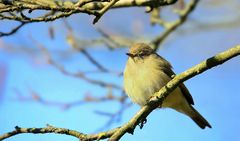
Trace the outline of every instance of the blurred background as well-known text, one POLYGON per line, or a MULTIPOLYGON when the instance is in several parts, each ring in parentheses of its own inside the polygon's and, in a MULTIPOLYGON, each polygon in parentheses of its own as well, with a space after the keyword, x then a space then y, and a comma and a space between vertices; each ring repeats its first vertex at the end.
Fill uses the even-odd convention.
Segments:
MULTIPOLYGON (((91 16, 82 14, 75 14, 68 18, 46 23, 36 23, 28 24, 12 35, 0 38, 0 134, 14 130, 14 126, 27 127, 44 127, 48 124, 58 127, 70 128, 85 133, 95 133, 99 131, 103 131, 120 126, 127 121, 139 110, 139 106, 132 104, 122 91, 123 78, 121 73, 124 69, 127 58, 125 54, 128 50, 128 44, 135 42, 148 42, 153 38, 164 32, 164 28, 150 23, 150 15, 146 13, 144 8, 122 8, 108 11, 97 24, 93 25, 91 16), (116 40, 119 44, 112 41, 116 40)), ((201 130, 191 119, 170 109, 162 109, 156 110, 148 116, 148 120, 143 129, 136 128, 134 135, 127 134, 121 139, 131 141, 136 140, 143 141, 147 140, 151 141, 158 140, 170 141, 174 140, 185 141, 211 141, 215 140, 222 141, 228 140, 240 141, 239 133, 240 129, 240 101, 240 91, 239 87, 240 73, 240 58, 236 57, 220 66, 216 67, 185 82, 195 101, 195 108, 212 124, 212 129, 201 130)), ((186 22, 168 36, 158 49, 158 53, 169 61, 177 74, 220 52, 235 46, 240 43, 240 1, 236 0, 223 1, 205 0, 199 3, 186 22)), ((5 140, 9 141, 30 140, 62 141, 78 139, 69 136, 52 134, 39 135, 27 134, 22 134, 5 140)), ((175 18, 171 12, 175 5, 164 8, 162 13, 164 18, 170 21, 175 18)), ((0 21, 0 31, 7 31, 17 24, 11 21, 0 21)))

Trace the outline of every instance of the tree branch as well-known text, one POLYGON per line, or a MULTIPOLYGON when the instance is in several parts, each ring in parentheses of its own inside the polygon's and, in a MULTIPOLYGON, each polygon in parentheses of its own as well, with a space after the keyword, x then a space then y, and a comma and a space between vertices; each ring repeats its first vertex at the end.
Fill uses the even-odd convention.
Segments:
POLYGON ((51 126, 46 128, 21 128, 17 127, 14 131, 4 134, 0 136, 0 140, 2 140, 13 136, 18 134, 25 133, 43 134, 48 133, 65 134, 73 136, 78 138, 82 140, 97 140, 109 138, 110 141, 114 141, 119 140, 122 136, 128 132, 129 133, 133 133, 137 125, 142 121, 155 109, 159 106, 159 103, 162 103, 163 100, 181 83, 201 73, 225 62, 239 55, 240 55, 240 45, 237 46, 216 55, 187 70, 182 73, 177 75, 162 88, 151 97, 147 104, 140 109, 131 120, 119 128, 115 128, 111 130, 108 131, 95 134, 84 134, 73 130, 61 128, 56 128, 51 126))
POLYGON ((22 24, 14 29, 9 33, 0 33, 0 37, 12 34, 19 30, 24 24, 35 22, 47 22, 56 20, 61 18, 68 17, 74 14, 82 13, 95 16, 93 23, 94 24, 110 9, 114 8, 135 7, 157 7, 161 6, 174 4, 177 0, 120 0, 80 0, 77 2, 71 1, 67 1, 63 2, 56 0, 33 0, 35 1, 27 0, 23 0, 19 1, 15 0, 0 0, 0 20, 10 20, 22 22, 22 24), (42 14, 36 17, 31 13, 34 11, 38 11, 40 10, 44 11, 42 14))
POLYGON ((45 134, 52 133, 59 134, 63 134, 75 137, 81 140, 82 141, 90 141, 102 139, 105 139, 112 135, 118 128, 113 129, 105 132, 101 132, 96 134, 87 134, 81 133, 77 131, 64 128, 60 128, 49 125, 46 126, 48 127, 42 128, 22 128, 18 126, 15 127, 15 130, 12 131, 4 134, 2 135, 0 135, 0 139, 1 141, 3 140, 19 134, 29 133, 36 134, 45 134))
POLYGON ((119 1, 120 0, 112 0, 107 4, 109 5, 107 5, 101 9, 98 13, 98 16, 97 14, 94 20, 93 19, 93 23, 94 25, 97 21, 98 23, 98 20, 102 17, 105 12, 107 12, 107 10, 109 10, 113 5, 119 1))
POLYGON ((144 119, 155 109, 159 106, 159 103, 162 103, 165 98, 181 83, 205 71, 223 63, 236 56, 240 55, 240 45, 237 46, 210 58, 191 68, 178 75, 177 75, 162 88, 161 88, 159 92, 155 93, 150 99, 148 103, 140 109, 140 111, 136 113, 134 117, 127 123, 125 124, 121 127, 111 136, 109 140, 111 141, 115 141, 120 139, 125 133, 130 132, 128 133, 133 133, 137 125, 144 119))
POLYGON ((20 25, 19 25, 11 30, 11 31, 4 33, 5 32, 0 32, 0 39, 2 37, 11 35, 15 33, 22 27, 27 23, 21 22, 20 25))
POLYGON ((60 134, 64 134, 79 138, 79 139, 84 138, 85 138, 86 135, 82 133, 72 130, 64 128, 58 128, 48 125, 46 126, 48 127, 42 128, 21 128, 17 126, 16 125, 15 130, 12 131, 7 133, 0 136, 0 140, 3 140, 18 134, 26 133, 41 134, 51 133, 60 134))
POLYGON ((50 0, 46 1, 47 0, 38 0, 32 1, 28 0, 16 1, 4 0, 0 0, 0 9, 1 17, 4 19, 19 21, 28 22, 33 22, 50 21, 61 18, 62 17, 66 17, 71 15, 75 13, 83 13, 91 15, 95 15, 96 17, 94 21, 95 23, 108 9, 113 8, 130 7, 139 6, 137 7, 143 6, 141 7, 150 6, 158 6, 169 5, 174 3, 178 0, 150 0, 152 1, 146 0, 127 0, 116 2, 119 0, 111 0, 110 2, 89 0, 85 3, 77 2, 75 5, 73 2, 69 1, 65 2, 50 0), (3 15, 3 13, 10 12, 20 12, 25 10, 29 10, 29 15, 32 11, 37 10, 44 10, 49 11, 59 12, 59 14, 55 16, 49 17, 41 16, 36 18, 24 17, 20 15, 13 16, 9 16, 3 15))

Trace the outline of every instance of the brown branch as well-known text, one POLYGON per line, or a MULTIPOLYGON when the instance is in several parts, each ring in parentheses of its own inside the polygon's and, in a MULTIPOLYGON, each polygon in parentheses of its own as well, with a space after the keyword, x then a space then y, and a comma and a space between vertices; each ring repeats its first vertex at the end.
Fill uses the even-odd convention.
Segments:
MULTIPOLYGON (((3 20, 11 20, 18 21, 26 23, 37 22, 47 22, 66 17, 68 17, 74 14, 79 13, 83 13, 91 15, 95 15, 95 17, 92 23, 96 23, 102 16, 105 12, 111 8, 115 8, 141 6, 154 6, 154 7, 158 6, 169 5, 174 3, 178 0, 167 0, 169 1, 161 0, 154 0, 150 1, 146 0, 125 0, 127 1, 111 0, 109 3, 109 0, 102 0, 98 1, 94 0, 86 0, 80 1, 75 4, 74 3, 69 1, 65 2, 56 1, 50 0, 49 1, 43 0, 38 0, 32 1, 28 0, 18 1, 4 0, 0 1, 0 18, 3 20), (36 17, 30 17, 32 12, 37 10, 44 10, 48 13, 42 14, 42 15, 35 18, 36 17), (27 9, 29 17, 24 14, 27 9), (12 13, 18 13, 16 14, 10 14, 12 13)), ((22 27, 22 25, 12 30, 13 31, 9 34, 1 34, 4 35, 9 35, 16 32, 18 29, 22 27)))
POLYGON ((74 5, 80 7, 88 3, 95 2, 109 2, 109 0, 80 0, 74 5))
MULTIPOLYGON (((174 4, 177 0, 150 0, 152 1, 146 0, 121 0, 119 1, 110 8, 118 8, 135 7, 156 7, 161 6, 170 5, 174 4)), ((109 3, 107 2, 95 2, 91 3, 88 3, 82 7, 84 7, 84 8, 97 10, 101 9, 107 5, 109 3)))
POLYGON ((58 128, 48 125, 46 126, 48 127, 42 128, 22 128, 17 126, 16 125, 15 130, 12 131, 7 133, 0 136, 0 140, 3 140, 16 135, 25 133, 42 134, 50 133, 61 134, 69 135, 80 139, 84 139, 86 136, 85 134, 72 130, 64 128, 58 128))
POLYGON ((0 139, 1 141, 16 135, 21 134, 29 133, 36 134, 46 134, 50 133, 59 134, 63 134, 75 137, 81 140, 82 141, 91 141, 103 139, 109 138, 118 128, 113 129, 105 132, 100 132, 96 134, 86 134, 73 130, 65 128, 60 128, 49 125, 46 126, 48 127, 38 128, 22 128, 18 126, 15 127, 15 130, 12 131, 4 134, 0 135, 0 139))
POLYGON ((64 18, 62 17, 67 17, 75 13, 77 13, 77 10, 71 10, 73 11, 69 11, 62 13, 56 14, 56 15, 54 14, 50 16, 50 15, 45 16, 47 15, 45 14, 42 16, 36 18, 32 18, 26 17, 28 18, 21 16, 9 16, 1 14, 0 17, 3 19, 11 20, 15 21, 26 22, 24 23, 39 22, 44 22, 42 21, 46 22, 53 21, 57 19, 64 18))
POLYGON ((107 12, 107 10, 111 8, 114 4, 118 2, 120 0, 112 0, 98 12, 98 16, 97 14, 94 20, 93 19, 93 23, 94 25, 97 21, 98 23, 98 20, 102 17, 105 12, 107 12))
POLYGON ((4 20, 5 19, 24 22, 41 22, 52 21, 63 17, 67 17, 75 13, 83 13, 96 16, 93 22, 94 23, 96 23, 99 19, 108 9, 113 8, 127 7, 142 6, 157 6, 168 5, 172 4, 178 0, 154 0, 150 1, 146 0, 126 0, 122 1, 116 0, 112 0, 109 2, 104 1, 106 0, 95 1, 97 0, 85 0, 82 2, 78 1, 75 5, 73 2, 69 1, 63 2, 51 0, 38 0, 32 1, 28 0, 16 1, 1 0, 0 3, 0 10, 1 16, 4 20), (22 14, 24 10, 28 10, 29 14, 33 11, 38 10, 52 11, 53 15, 48 15, 47 17, 44 15, 40 16, 36 18, 28 18, 21 16, 18 15, 14 16, 9 16, 4 13, 15 12, 22 12, 22 14), (59 14, 55 15, 54 14, 55 12, 56 13, 59 12, 59 14), (9 1, 7 2, 2 2, 4 1, 9 1), (119 1, 118 3, 116 2, 119 1))
MULTIPOLYGON (((155 17, 157 16, 152 16, 152 17, 151 21, 159 24, 164 26, 166 28, 164 32, 151 41, 151 43, 154 49, 157 50, 160 45, 167 36, 171 33, 176 30, 176 28, 183 24, 187 19, 190 14, 195 8, 196 7, 199 0, 192 0, 186 5, 184 9, 178 11, 179 17, 179 19, 173 22, 170 22, 168 23, 159 18, 155 17)), ((156 12, 155 10, 154 12, 156 12)))
POLYGON ((0 136, 0 140, 3 140, 16 135, 19 134, 27 133, 40 134, 53 133, 58 134, 62 134, 69 135, 80 139, 84 139, 88 136, 85 134, 81 133, 74 130, 72 130, 64 128, 58 128, 48 125, 46 126, 48 127, 42 128, 22 128, 18 126, 15 127, 15 130, 12 131, 7 133, 0 136))

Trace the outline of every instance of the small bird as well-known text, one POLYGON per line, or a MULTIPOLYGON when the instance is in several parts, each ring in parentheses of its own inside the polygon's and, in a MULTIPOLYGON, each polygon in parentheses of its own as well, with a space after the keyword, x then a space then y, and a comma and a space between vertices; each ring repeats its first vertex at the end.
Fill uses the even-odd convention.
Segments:
MULTIPOLYGON (((132 45, 127 55, 129 56, 124 72, 124 88, 126 93, 133 102, 139 104, 137 105, 144 106, 147 102, 147 101, 154 93, 159 91, 160 89, 168 83, 175 74, 172 70, 170 63, 160 56, 148 45, 144 43, 137 43, 132 45)), ((207 126, 207 127, 211 128, 211 126, 205 118, 196 110, 192 106, 194 102, 192 97, 188 90, 182 82, 172 93, 168 95, 159 108, 171 108, 190 117, 199 127, 203 129, 207 126)))

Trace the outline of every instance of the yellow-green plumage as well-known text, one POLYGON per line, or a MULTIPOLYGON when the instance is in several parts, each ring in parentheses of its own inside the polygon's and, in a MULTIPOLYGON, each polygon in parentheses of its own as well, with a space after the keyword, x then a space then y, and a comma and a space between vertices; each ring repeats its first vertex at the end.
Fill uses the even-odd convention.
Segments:
MULTIPOLYGON (((129 56, 124 72, 124 86, 126 93, 133 102, 141 106, 145 105, 147 101, 154 93, 158 91, 164 86, 171 80, 171 75, 175 75, 171 69, 171 65, 164 59, 158 55, 147 45, 142 43, 134 44, 130 49, 129 56)), ((182 113, 187 115, 193 119, 201 128, 205 128, 206 126, 211 127, 209 123, 192 107, 193 101, 191 96, 184 84, 182 84, 174 90, 162 103, 161 107, 167 107, 172 108, 182 113)))

